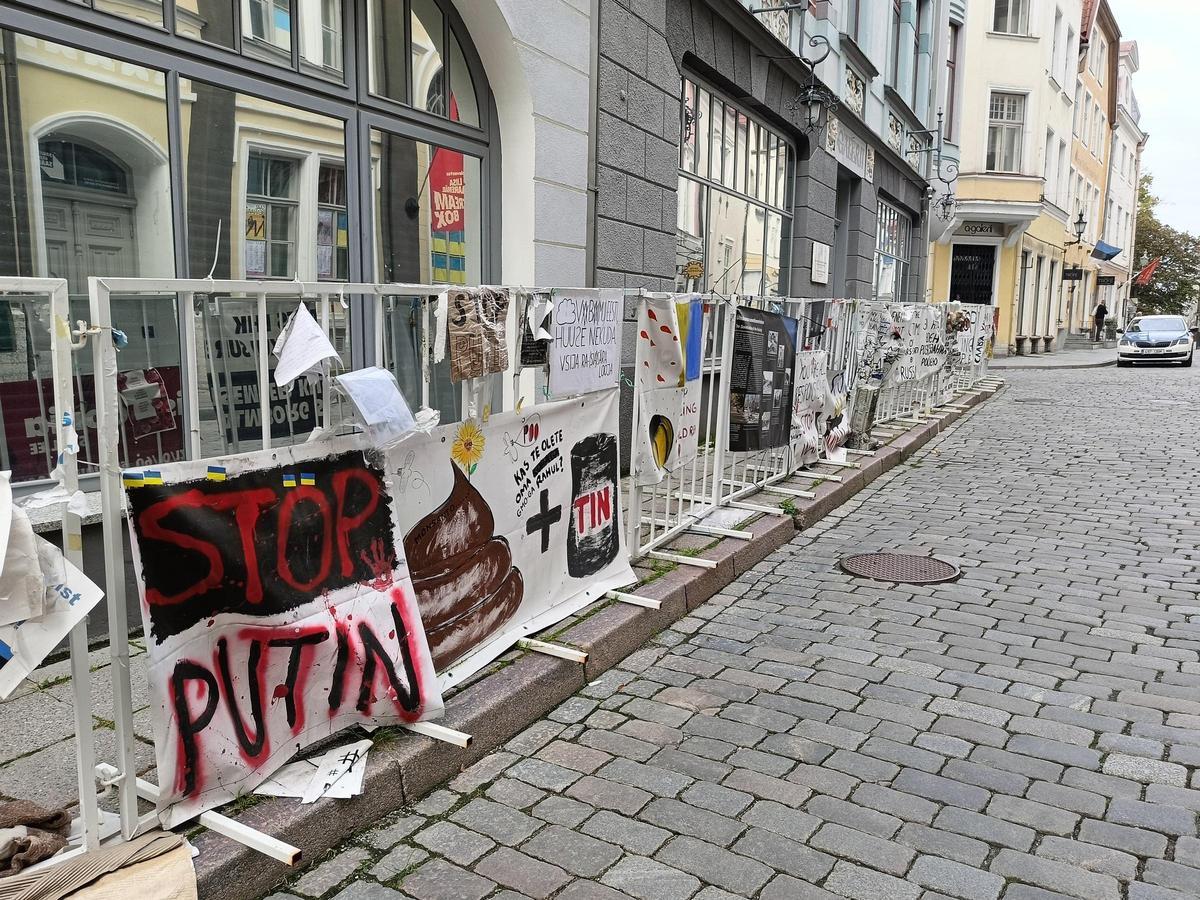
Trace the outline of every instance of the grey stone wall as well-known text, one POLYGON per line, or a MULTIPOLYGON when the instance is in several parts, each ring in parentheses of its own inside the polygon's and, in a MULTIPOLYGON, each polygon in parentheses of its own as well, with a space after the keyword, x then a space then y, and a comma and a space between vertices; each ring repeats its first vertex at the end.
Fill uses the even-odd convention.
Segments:
MULTIPOLYGON (((793 168, 787 185, 794 218, 782 261, 789 275, 788 294, 823 298, 839 292, 832 277, 828 286, 811 282, 812 241, 834 245, 838 163, 815 139, 811 141, 796 127, 797 115, 787 106, 803 85, 770 56, 783 50, 752 22, 743 30, 731 20, 748 14, 730 0, 601 0, 599 24, 600 51, 597 174, 596 283, 601 286, 670 289, 675 273, 676 192, 680 135, 680 73, 693 73, 784 133, 794 145, 793 168)), ((877 137, 865 131, 859 135, 878 148, 874 183, 859 181, 847 220, 846 295, 868 296, 872 287, 878 198, 881 193, 915 213, 921 209, 921 190, 888 161, 877 137)), ((913 272, 924 274, 924 253, 918 222, 913 221, 913 272)), ((909 292, 919 296, 919 284, 909 292)))

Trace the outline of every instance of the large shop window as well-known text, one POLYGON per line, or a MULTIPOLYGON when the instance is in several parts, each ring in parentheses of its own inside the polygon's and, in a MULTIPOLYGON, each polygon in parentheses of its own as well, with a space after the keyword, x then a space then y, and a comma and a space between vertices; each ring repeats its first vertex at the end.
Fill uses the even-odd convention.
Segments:
POLYGON ((757 295, 779 295, 786 287, 781 274, 783 244, 791 224, 785 185, 790 150, 783 137, 693 80, 683 80, 682 129, 678 198, 676 286, 679 290, 757 295))
MULTIPOLYGON (((144 45, 169 50, 169 37, 106 37, 107 55, 89 49, 90 31, 47 23, 46 31, 71 37, 77 47, 32 34, 0 30, 0 200, 6 212, 0 228, 0 276, 60 276, 69 282, 73 318, 88 319, 88 277, 202 277, 318 282, 379 281, 469 284, 495 277, 488 264, 496 237, 488 231, 490 152, 487 84, 448 0, 374 0, 360 47, 346 34, 345 0, 87 0, 96 11, 150 24, 174 21, 179 34, 241 51, 234 62, 210 60, 204 67, 175 56, 168 72, 138 65, 144 45), (282 65, 323 80, 290 79, 293 87, 276 93, 262 83, 263 65, 282 65), (386 80, 354 87, 329 83, 360 64, 386 80)), ((270 392, 271 435, 276 442, 305 441, 318 422, 319 386, 300 385, 288 393, 257 382, 256 302, 249 297, 197 295, 193 309, 198 349, 196 378, 203 453, 218 454, 252 450, 260 445, 259 395, 270 392)), ((124 465, 145 465, 184 458, 180 298, 139 294, 112 297, 113 324, 130 338, 119 356, 124 465)), ((12 468, 16 482, 47 478, 54 462, 48 298, 2 296, 0 308, 0 468, 12 468)), ((423 297, 388 298, 382 328, 360 316, 352 325, 340 302, 331 308, 334 343, 349 365, 352 347, 385 347, 382 363, 394 369, 410 399, 457 417, 460 397, 437 366, 426 385, 421 373, 428 318, 423 297)), ((96 461, 90 354, 75 355, 82 460, 96 461)), ((296 301, 269 302, 266 340, 273 341, 296 301)))
POLYGON ((880 199, 878 206, 878 220, 877 245, 875 257, 874 300, 903 302, 909 266, 909 251, 911 224, 911 217, 902 210, 880 199))

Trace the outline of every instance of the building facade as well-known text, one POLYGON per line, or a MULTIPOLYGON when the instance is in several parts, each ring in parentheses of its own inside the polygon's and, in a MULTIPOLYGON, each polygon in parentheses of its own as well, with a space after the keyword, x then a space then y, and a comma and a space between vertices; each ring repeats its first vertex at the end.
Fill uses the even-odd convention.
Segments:
POLYGON ((934 298, 993 305, 998 308, 997 352, 1043 352, 1058 346, 1062 303, 1062 279, 1068 252, 1063 237, 1070 217, 1071 134, 1082 0, 1058 0, 1052 3, 1029 0, 969 0, 960 33, 962 65, 954 72, 961 98, 952 134, 958 143, 960 167, 954 216, 935 236, 932 281, 934 298))
MULTIPOLYGON (((1065 302, 1065 321, 1072 334, 1084 335, 1089 332, 1094 308, 1103 300, 1110 315, 1115 315, 1114 290, 1118 270, 1106 258, 1112 252, 1105 246, 1113 215, 1113 205, 1110 190, 1111 156, 1114 151, 1114 128, 1117 112, 1117 92, 1120 31, 1106 0, 1086 0, 1081 19, 1081 43, 1075 89, 1077 101, 1074 120, 1072 156, 1072 209, 1075 222, 1081 214, 1085 225, 1082 243, 1073 247, 1072 264, 1081 270, 1080 279, 1071 283, 1065 302)), ((1075 236, 1068 226, 1068 237, 1075 236)))
MULTIPOLYGON (((591 147, 596 17, 588 0, 470 0, 8 0, 0 5, 1 194, 8 212, 0 226, 0 275, 65 277, 84 311, 88 276, 205 277, 339 282, 585 284, 590 277, 591 147)), ((20 482, 45 478, 51 471, 48 329, 46 302, 24 297, 0 302, 0 406, 5 424, 0 461, 20 482)), ((227 425, 258 389, 233 353, 247 346, 227 303, 198 305, 206 371, 199 373, 204 417, 221 453, 240 450, 241 429, 227 425)), ((175 304, 116 297, 112 314, 131 342, 121 355, 122 375, 131 385, 160 384, 176 402, 181 381, 178 312, 175 304)), ((421 397, 422 300, 395 296, 386 304, 382 363, 395 371, 407 396, 421 397)), ((376 346, 372 317, 336 314, 339 347, 346 362, 364 360, 376 346)), ((302 439, 316 420, 272 389, 276 437, 302 439)), ((122 462, 166 461, 183 455, 180 437, 158 433, 122 462)), ((456 415, 459 391, 435 376, 429 402, 456 415)), ((79 389, 87 405, 91 378, 83 359, 79 389)), ((272 328, 286 304, 272 305, 272 328)), ((83 431, 85 461, 92 435, 83 431)))
POLYGON ((929 130, 936 118, 947 4, 942 0, 901 0, 886 7, 850 0, 817 0, 802 10, 731 0, 668 0, 630 5, 601 0, 596 220, 596 281, 601 285, 818 297, 871 297, 918 300, 925 296, 927 229, 926 202, 929 130), (827 90, 839 105, 813 129, 799 97, 813 84, 827 90), (829 47, 813 73, 800 56, 819 57, 829 47))
POLYGON ((1116 111, 1110 152, 1104 241, 1121 251, 1105 264, 1103 274, 1112 276, 1115 282, 1107 289, 1106 304, 1119 328, 1134 314, 1131 299, 1132 280, 1141 267, 1134 257, 1137 229, 1137 213, 1143 152, 1149 137, 1141 128, 1141 115, 1132 81, 1140 65, 1137 41, 1122 41, 1120 45, 1117 81, 1116 111))

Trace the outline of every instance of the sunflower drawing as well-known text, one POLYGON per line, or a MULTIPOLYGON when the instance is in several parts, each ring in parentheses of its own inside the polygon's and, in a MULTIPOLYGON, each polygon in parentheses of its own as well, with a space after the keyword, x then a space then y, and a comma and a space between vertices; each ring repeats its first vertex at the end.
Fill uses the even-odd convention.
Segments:
POLYGON ((469 476, 473 475, 482 457, 485 446, 485 437, 479 426, 472 419, 461 423, 456 433, 451 450, 451 457, 463 470, 469 476))

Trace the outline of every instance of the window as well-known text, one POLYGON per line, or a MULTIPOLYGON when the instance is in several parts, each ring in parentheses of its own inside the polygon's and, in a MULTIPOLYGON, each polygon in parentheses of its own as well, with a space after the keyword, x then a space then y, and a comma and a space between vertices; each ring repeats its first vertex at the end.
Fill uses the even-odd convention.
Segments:
POLYGON ((700 97, 700 112, 694 116, 693 135, 685 131, 680 153, 676 247, 676 285, 681 291, 737 292, 752 295, 778 295, 784 286, 781 278, 783 251, 791 223, 784 190, 789 148, 782 137, 730 104, 715 97, 695 82, 686 78, 681 89, 685 124, 691 116, 690 104, 700 97), (699 162, 697 148, 711 147, 711 164, 707 167, 699 162), (704 107, 711 102, 712 115, 704 115, 704 107))
POLYGON ((845 11, 845 21, 844 25, 845 33, 851 37, 856 43, 862 44, 861 13, 861 7, 864 0, 846 0, 845 11))
POLYGON ((1059 143, 1057 168, 1058 190, 1055 202, 1064 209, 1070 208, 1065 201, 1065 195, 1068 189, 1069 168, 1068 163, 1068 146, 1066 140, 1060 139, 1059 143))
POLYGON ((1061 72, 1061 65, 1060 58, 1064 52, 1063 41, 1063 14, 1061 8, 1056 8, 1052 38, 1053 42, 1051 69, 1051 76, 1058 82, 1061 72))
POLYGON ((890 63, 890 71, 888 83, 897 89, 899 85, 900 59, 901 49, 901 27, 902 23, 901 12, 901 0, 892 0, 890 63))
POLYGON ((1017 173, 1021 170, 1024 133, 1025 95, 1019 94, 992 92, 990 99, 988 140, 986 165, 988 171, 1017 173))
POLYGON ((949 29, 946 82, 946 108, 945 131, 948 138, 952 141, 956 138, 957 78, 957 70, 961 31, 962 25, 955 23, 951 23, 949 29))
POLYGON ((345 169, 343 165, 323 162, 319 166, 318 189, 318 212, 316 237, 317 257, 317 275, 320 280, 348 281, 349 265, 349 244, 345 169))
POLYGON ((993 24, 993 31, 1001 33, 1027 35, 1028 31, 1029 10, 1030 0, 995 0, 993 24))
POLYGON ((1057 192, 1057 147, 1053 130, 1048 128, 1045 143, 1043 167, 1044 187, 1043 193, 1045 197, 1053 202, 1057 192))
POLYGON ((1089 56, 1091 72, 1100 84, 1104 83, 1108 60, 1108 46, 1103 36, 1096 34, 1089 56))
POLYGON ((1078 137, 1080 133, 1080 124, 1083 113, 1082 102, 1082 83, 1076 80, 1073 112, 1072 131, 1074 136, 1078 137))
POLYGON ((878 204, 877 246, 876 250, 873 299, 899 302, 904 300, 909 261, 909 244, 911 220, 904 211, 881 199, 878 204))
POLYGON ((1068 25, 1066 39, 1064 43, 1064 51, 1062 55, 1059 83, 1065 90, 1071 71, 1071 60, 1075 58, 1075 50, 1076 34, 1074 28, 1068 25))
POLYGON ((297 174, 298 165, 295 160, 276 158, 252 151, 247 166, 245 221, 244 270, 247 277, 293 278, 299 273, 296 264, 297 174))

